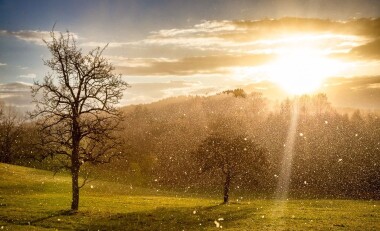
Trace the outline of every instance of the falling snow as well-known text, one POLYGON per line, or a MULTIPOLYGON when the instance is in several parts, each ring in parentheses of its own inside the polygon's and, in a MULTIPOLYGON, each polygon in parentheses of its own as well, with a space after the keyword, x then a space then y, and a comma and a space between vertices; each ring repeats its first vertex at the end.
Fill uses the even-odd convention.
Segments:
MULTIPOLYGON (((254 206, 258 219, 270 219, 271 215, 261 215, 268 209, 249 201, 261 192, 268 198, 277 197, 290 204, 289 198, 299 195, 303 197, 370 198, 378 199, 376 188, 379 177, 380 119, 371 115, 345 115, 329 109, 313 111, 314 104, 301 111, 300 107, 283 105, 276 108, 266 108, 259 103, 240 106, 235 98, 225 98, 219 95, 211 97, 173 99, 174 104, 165 101, 143 106, 139 109, 129 108, 126 114, 125 146, 120 147, 121 160, 116 160, 105 167, 94 166, 96 172, 106 169, 112 179, 118 182, 122 182, 127 189, 139 191, 141 187, 151 188, 150 194, 160 196, 171 189, 175 190, 175 200, 183 200, 181 193, 192 195, 205 194, 210 197, 218 195, 218 204, 224 200, 224 188, 228 182, 229 198, 228 209, 232 208, 237 211, 244 211, 246 205, 254 206), (253 194, 243 198, 248 192, 253 194), (267 113, 254 113, 262 110, 267 113), (223 101, 222 105, 218 104, 219 100, 223 101)), ((232 220, 228 213, 213 214, 211 218, 205 219, 208 213, 199 206, 188 209, 186 214, 194 220, 194 225, 214 225, 218 228, 232 220)), ((50 184, 48 179, 42 178, 38 181, 40 188, 50 184)), ((288 214, 292 219, 297 216, 288 214)), ((90 184, 91 189, 96 188, 90 184)), ((33 154, 37 152, 26 152, 33 154)))

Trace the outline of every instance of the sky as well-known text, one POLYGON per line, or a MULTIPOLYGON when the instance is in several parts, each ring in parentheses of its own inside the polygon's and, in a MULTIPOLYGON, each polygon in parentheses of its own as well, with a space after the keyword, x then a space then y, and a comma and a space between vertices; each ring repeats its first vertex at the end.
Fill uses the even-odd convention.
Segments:
POLYGON ((18 107, 31 107, 30 87, 34 81, 41 81, 49 71, 43 64, 43 60, 49 59, 49 53, 42 39, 49 39, 49 32, 53 29, 58 32, 69 31, 74 34, 80 47, 86 52, 97 47, 108 45, 104 55, 115 67, 115 72, 120 73, 131 86, 125 93, 121 105, 148 103, 168 97, 182 95, 210 95, 227 89, 242 88, 248 91, 260 91, 267 97, 274 100, 301 94, 326 93, 335 106, 380 109, 380 1, 376 0, 211 0, 177 0, 69 1, 44 0, 34 1, 0 0, 0 100, 18 107))

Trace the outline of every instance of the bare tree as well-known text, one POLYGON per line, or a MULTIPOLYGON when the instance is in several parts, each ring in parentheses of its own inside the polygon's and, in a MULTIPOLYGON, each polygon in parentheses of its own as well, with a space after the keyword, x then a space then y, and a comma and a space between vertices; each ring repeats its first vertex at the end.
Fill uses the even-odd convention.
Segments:
POLYGON ((226 134, 214 133, 205 139, 193 154, 195 161, 199 164, 201 172, 214 171, 216 174, 221 173, 224 179, 223 190, 223 202, 228 204, 231 185, 232 182, 238 178, 250 178, 258 176, 263 167, 267 165, 265 150, 261 148, 252 140, 246 136, 240 135, 226 134))
POLYGON ((22 129, 24 121, 23 119, 13 106, 5 105, 0 101, 0 162, 11 163, 14 159, 18 151, 17 149, 21 139, 22 129))
POLYGON ((86 177, 83 184, 79 185, 79 175, 81 166, 87 162, 95 164, 109 162, 117 153, 116 148, 118 144, 115 134, 123 115, 116 107, 122 97, 124 91, 129 85, 123 81, 121 76, 113 73, 114 68, 102 55, 105 48, 98 47, 85 54, 77 47, 74 35, 68 32, 57 35, 51 31, 51 41, 44 41, 52 56, 49 60, 44 60, 44 64, 53 71, 47 74, 42 82, 35 82, 32 92, 37 107, 31 114, 31 118, 36 118, 42 137, 42 145, 46 155, 55 156, 61 163, 61 167, 71 171, 72 179, 72 199, 71 210, 78 210, 79 202, 79 191, 86 181, 86 177))

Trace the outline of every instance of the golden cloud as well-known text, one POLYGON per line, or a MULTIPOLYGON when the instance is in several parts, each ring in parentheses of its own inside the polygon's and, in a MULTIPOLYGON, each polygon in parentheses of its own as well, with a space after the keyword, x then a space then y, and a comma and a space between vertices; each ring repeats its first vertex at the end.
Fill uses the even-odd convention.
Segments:
MULTIPOLYGON (((35 44, 40 45, 44 45, 43 39, 44 40, 48 41, 52 40, 50 35, 51 31, 28 30, 11 31, 7 30, 0 30, 0 35, 4 35, 16 37, 18 39, 35 44)), ((78 39, 79 37, 76 33, 71 33, 75 39, 78 39)), ((55 31, 54 32, 55 35, 57 35, 61 32, 55 31)))
POLYGON ((380 59, 380 29, 380 19, 367 18, 344 21, 336 21, 324 19, 292 18, 282 18, 278 19, 221 21, 205 21, 187 28, 177 28, 154 31, 145 39, 139 41, 124 43, 119 43, 128 46, 139 46, 145 50, 151 52, 153 56, 169 54, 173 57, 178 53, 184 58, 176 58, 156 60, 152 59, 129 59, 130 64, 116 62, 117 70, 127 75, 143 76, 172 75, 215 74, 230 74, 229 68, 255 66, 269 62, 285 48, 290 47, 311 47, 332 58, 347 59, 354 61, 360 59, 380 59))
POLYGON ((266 63, 273 59, 273 55, 263 54, 256 54, 252 55, 238 55, 210 56, 190 57, 174 60, 153 61, 148 59, 146 65, 136 66, 117 66, 115 69, 123 74, 136 76, 141 75, 188 75, 208 73, 227 73, 226 68, 233 67, 256 66, 266 63))
POLYGON ((222 47, 226 48, 241 46, 249 46, 273 40, 282 41, 286 38, 296 35, 331 35, 335 35, 343 40, 354 37, 363 37, 372 39, 380 36, 380 19, 355 19, 347 21, 335 21, 324 19, 290 18, 283 18, 279 19, 250 20, 230 21, 205 21, 190 28, 161 30, 152 32, 151 36, 141 41, 129 44, 160 45, 171 45, 196 49, 213 49, 216 47, 222 47), (346 38, 341 37, 346 35, 346 38))
POLYGON ((380 59, 380 38, 378 38, 364 45, 353 48, 350 52, 351 55, 356 56, 359 58, 376 59, 380 59))

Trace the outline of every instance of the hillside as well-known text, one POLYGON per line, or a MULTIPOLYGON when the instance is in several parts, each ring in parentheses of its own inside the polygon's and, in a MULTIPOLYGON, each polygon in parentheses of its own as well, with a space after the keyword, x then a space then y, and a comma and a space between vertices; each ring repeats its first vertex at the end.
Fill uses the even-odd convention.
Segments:
MULTIPOLYGON (((342 111, 332 105, 326 95, 320 94, 284 100, 272 105, 259 93, 252 93, 242 97, 231 94, 221 94, 205 97, 182 96, 170 98, 152 104, 131 106, 124 108, 126 118, 123 125, 124 129, 120 135, 126 140, 121 148, 122 158, 103 168, 102 175, 136 185, 158 188, 171 188, 184 191, 191 189, 202 191, 207 190, 218 193, 223 180, 218 172, 212 171, 199 174, 200 164, 195 161, 194 154, 201 143, 211 134, 232 137, 242 135, 251 139, 266 150, 267 168, 253 176, 239 178, 234 181, 234 190, 268 195, 273 195, 277 185, 279 175, 293 109, 297 104, 299 114, 294 139, 294 148, 290 192, 291 198, 347 198, 378 199, 380 190, 380 168, 379 141, 380 118, 378 114, 367 111, 342 111)), ((255 166, 254 161, 247 170, 255 166)))
POLYGON ((286 202, 278 202, 270 200, 253 200, 242 198, 227 205, 219 205, 220 200, 191 197, 185 194, 178 194, 140 189, 132 189, 127 185, 125 186, 103 181, 95 181, 84 188, 80 204, 80 211, 72 215, 68 210, 70 201, 69 182, 70 178, 66 175, 59 175, 53 176, 50 172, 0 163, 0 230, 146 230, 214 230, 218 227, 227 230, 276 230, 290 227, 294 230, 303 230, 307 229, 318 230, 336 229, 353 230, 380 230, 380 201, 319 200, 290 200, 286 202))
MULTIPOLYGON (((298 108, 296 125, 294 132, 293 155, 291 169, 289 193, 290 198, 380 199, 380 166, 379 143, 380 115, 366 111, 358 111, 343 113, 333 106, 325 94, 306 95, 269 105, 266 99, 259 93, 246 94, 242 89, 236 89, 228 92, 206 97, 194 96, 172 97, 152 104, 130 106, 122 109, 125 113, 125 119, 116 136, 123 139, 113 154, 119 155, 108 164, 93 166, 85 163, 80 170, 82 176, 88 173, 99 180, 109 181, 128 185, 133 188, 139 187, 171 191, 201 193, 207 191, 219 196, 223 186, 223 175, 217 166, 222 166, 210 159, 205 163, 197 151, 204 141, 213 134, 226 139, 234 139, 239 136, 251 141, 265 151, 263 162, 259 164, 247 154, 235 159, 234 167, 239 165, 241 176, 235 175, 231 190, 238 195, 262 195, 270 199, 275 193, 279 180, 284 152, 292 119, 295 115, 294 108, 298 108), (212 162, 207 171, 201 166, 212 162), (257 166, 261 168, 254 171, 257 166)), ((23 138, 14 143, 14 155, 11 163, 48 169, 58 168, 62 159, 46 158, 45 162, 30 162, 41 150, 34 150, 33 140, 37 128, 31 126, 16 137, 23 138)), ((63 161, 70 162, 69 157, 63 161)))

